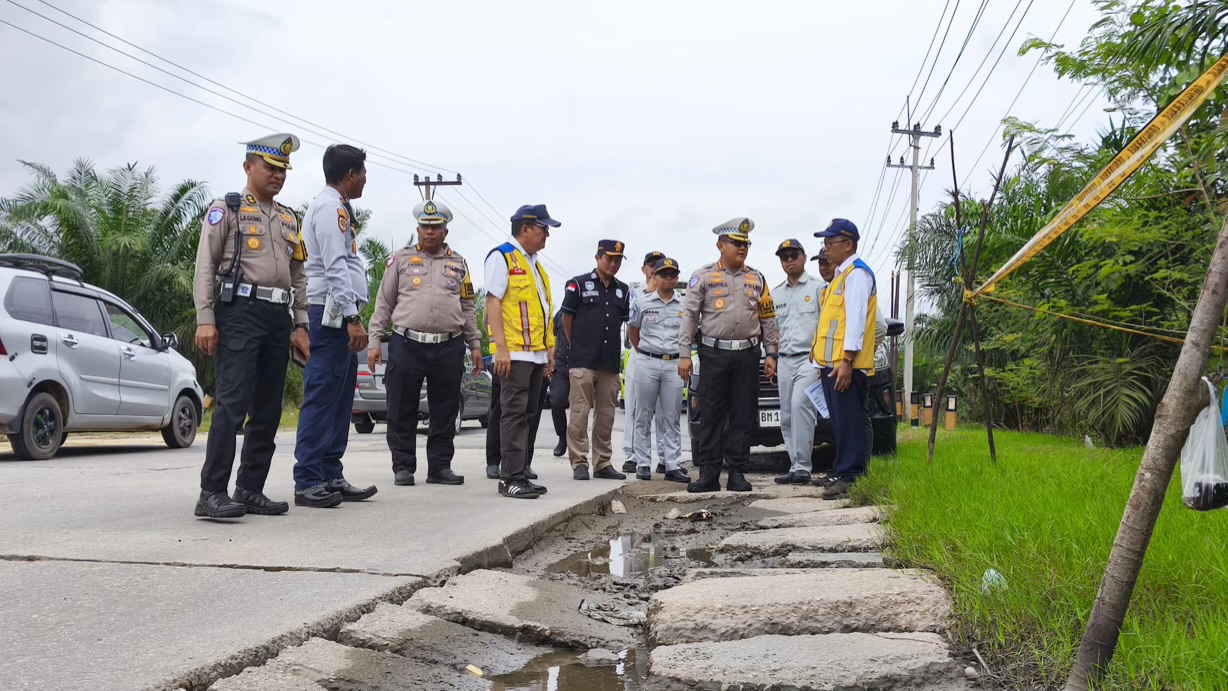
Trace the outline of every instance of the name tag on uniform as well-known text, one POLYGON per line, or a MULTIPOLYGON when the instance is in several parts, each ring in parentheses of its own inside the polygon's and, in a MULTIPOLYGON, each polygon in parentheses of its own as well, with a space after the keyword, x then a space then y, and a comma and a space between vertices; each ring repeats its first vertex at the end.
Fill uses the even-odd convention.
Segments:
POLYGON ((582 292, 581 297, 599 297, 599 292, 595 290, 587 290, 582 292))

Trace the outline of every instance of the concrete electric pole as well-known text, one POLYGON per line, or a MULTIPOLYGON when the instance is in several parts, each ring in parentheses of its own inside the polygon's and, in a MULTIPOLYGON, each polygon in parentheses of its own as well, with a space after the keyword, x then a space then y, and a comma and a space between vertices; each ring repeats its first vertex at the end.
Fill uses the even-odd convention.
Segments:
POLYGON ((463 185, 461 175, 457 173, 456 180, 452 181, 447 181, 443 180, 442 175, 437 175, 436 179, 432 180, 429 175, 424 176, 420 179, 419 175, 415 174, 413 183, 419 190, 424 200, 432 200, 436 188, 444 186, 458 186, 463 185))
MULTIPOLYGON (((889 156, 886 165, 890 168, 902 168, 911 170, 910 222, 908 238, 910 245, 915 237, 917 222, 919 183, 919 170, 934 170, 933 159, 928 166, 920 166, 920 142, 922 137, 935 138, 941 136, 941 126, 936 126, 933 131, 922 130, 920 123, 915 123, 912 129, 900 129, 898 121, 892 123, 892 133, 908 136, 912 152, 912 161, 910 165, 905 164, 903 155, 898 164, 892 163, 889 156)), ((912 254, 910 251, 907 269, 907 288, 905 308, 905 344, 904 387, 905 401, 910 401, 913 393, 914 340, 915 319, 914 314, 915 274, 913 268, 912 254)))

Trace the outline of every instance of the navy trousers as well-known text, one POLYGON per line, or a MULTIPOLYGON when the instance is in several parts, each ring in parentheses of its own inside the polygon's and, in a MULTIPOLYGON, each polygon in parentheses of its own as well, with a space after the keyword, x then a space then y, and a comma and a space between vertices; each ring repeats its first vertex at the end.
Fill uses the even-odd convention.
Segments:
POLYGON ((867 432, 868 410, 868 378, 865 371, 853 369, 851 385, 843 392, 836 392, 832 368, 824 367, 820 372, 823 389, 831 416, 836 445, 836 455, 832 478, 852 482, 866 472, 870 457, 870 436, 867 432))
POLYGON ((342 457, 346 450, 357 375, 357 355, 349 350, 348 328, 322 327, 323 306, 310 306, 309 313, 311 357, 304 371, 304 399, 299 418, 295 455, 294 479, 296 492, 343 477, 342 457))

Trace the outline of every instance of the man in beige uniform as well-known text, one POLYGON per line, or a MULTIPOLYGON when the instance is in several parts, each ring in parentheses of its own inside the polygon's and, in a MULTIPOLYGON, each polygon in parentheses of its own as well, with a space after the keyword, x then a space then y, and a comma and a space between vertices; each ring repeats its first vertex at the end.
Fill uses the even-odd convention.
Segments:
POLYGON ((246 143, 246 188, 212 204, 202 224, 195 267, 194 298, 197 315, 196 346, 214 359, 216 378, 213 416, 201 478, 201 493, 194 512, 197 517, 234 518, 250 513, 268 515, 286 513, 289 503, 270 501, 263 493, 282 412, 282 398, 291 344, 305 358, 309 357, 306 279, 303 264, 307 256, 301 244, 297 219, 290 208, 273 201, 284 185, 290 155, 300 144, 294 135, 276 134, 246 143), (234 459, 236 429, 249 415, 233 499, 226 495, 234 459))
POLYGON ((736 218, 714 228, 721 260, 698 269, 689 280, 679 341, 679 375, 688 383, 692 373, 691 348, 699 328, 700 375, 692 391, 699 395, 700 437, 692 441, 693 461, 700 466, 700 479, 687 485, 690 493, 719 491, 722 462, 729 462, 728 491, 752 491, 744 476, 757 402, 760 348, 766 355, 764 367, 767 378, 774 378, 779 340, 773 301, 763 274, 745 264, 754 223, 750 218, 736 218))
POLYGON ((452 212, 441 202, 427 200, 417 205, 413 212, 418 224, 419 244, 399 250, 390 260, 376 299, 376 309, 370 323, 371 340, 367 359, 372 372, 381 361, 380 337, 392 328, 385 378, 388 401, 388 438, 396 485, 413 485, 416 468, 416 435, 421 387, 426 380, 429 422, 427 444, 427 483, 461 485, 465 479, 449 468, 454 454, 455 422, 463 402, 461 389, 466 344, 472 358, 474 375, 482 371, 481 339, 476 322, 475 293, 465 259, 445 244, 452 212))

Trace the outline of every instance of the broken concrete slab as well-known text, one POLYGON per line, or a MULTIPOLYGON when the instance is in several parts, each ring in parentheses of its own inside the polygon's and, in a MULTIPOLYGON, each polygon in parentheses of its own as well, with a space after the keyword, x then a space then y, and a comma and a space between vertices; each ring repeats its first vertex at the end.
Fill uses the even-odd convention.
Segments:
POLYGON ((884 543, 883 531, 875 524, 854 524, 850 525, 785 528, 758 531, 750 531, 735 533, 725 538, 717 547, 717 552, 739 552, 762 557, 779 556, 796 551, 863 552, 880 550, 884 543))
POLYGON ((656 691, 724 690, 811 689, 817 691, 845 691, 851 689, 949 689, 964 686, 958 664, 951 659, 948 648, 941 636, 931 633, 855 633, 798 636, 764 635, 732 642, 698 643, 656 647, 651 654, 651 680, 648 687, 656 691))
POLYGON ((819 498, 807 497, 784 497, 786 498, 759 499, 751 502, 748 508, 767 510, 786 514, 807 513, 818 511, 843 509, 849 507, 850 503, 848 499, 830 500, 823 500, 819 498))
POLYGON ((950 606, 946 592, 938 585, 922 579, 919 572, 878 569, 815 569, 805 573, 701 579, 655 593, 650 600, 648 623, 651 641, 661 645, 710 641, 736 640, 766 634, 801 635, 828 633, 921 631, 940 632, 947 630, 950 606))
POLYGON ((634 629, 613 625, 581 614, 577 609, 585 598, 592 604, 605 604, 591 593, 562 582, 538 580, 528 576, 499 571, 479 570, 454 578, 442 587, 419 590, 406 605, 437 617, 478 630, 517 637, 523 640, 585 650, 598 647, 618 650, 635 645, 634 629))
MULTIPOLYGON (((452 667, 429 664, 384 652, 346 646, 319 638, 312 638, 302 645, 284 650, 277 657, 266 664, 265 668, 315 683, 328 689, 345 689, 349 691, 416 691, 426 688, 445 688, 466 691, 488 691, 489 684, 475 675, 457 673, 452 667)), ((241 685, 219 690, 215 684, 215 691, 250 691, 241 685)))
POLYGON ((689 570, 682 582, 690 582, 703 579, 712 578, 747 577, 756 577, 786 574, 803 574, 812 573, 822 569, 802 568, 698 568, 689 570))
POLYGON ((802 552, 791 552, 782 560, 782 565, 787 568, 880 568, 885 567, 883 555, 879 552, 827 552, 806 551, 802 552))
POLYGON ((760 528, 770 529, 777 528, 833 526, 837 525, 848 525, 862 523, 876 523, 882 520, 882 513, 877 507, 868 506, 862 507, 815 511, 804 513, 799 513, 770 517, 759 520, 757 524, 760 528))
POLYGON ((327 691, 324 687, 314 682, 297 676, 283 669, 263 666, 246 669, 238 675, 219 680, 209 687, 210 691, 327 691))
POLYGON ((777 485, 769 481, 765 483, 752 482, 752 492, 731 492, 723 490, 717 492, 699 493, 690 493, 684 490, 675 492, 643 495, 643 499, 653 502, 696 503, 708 501, 743 500, 765 500, 787 498, 793 499, 806 498, 818 501, 825 489, 810 485, 777 485))

